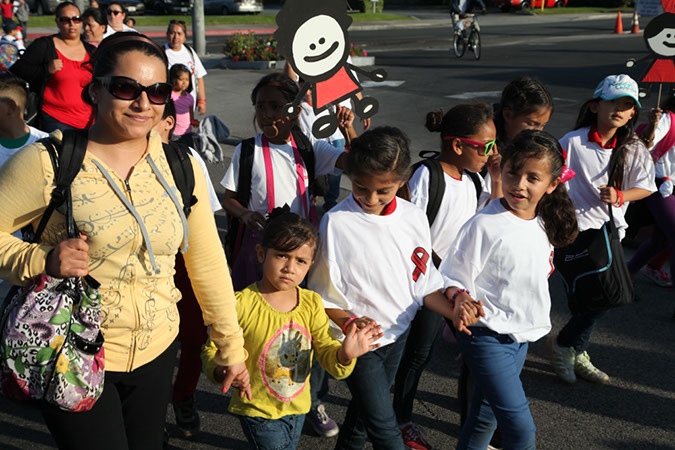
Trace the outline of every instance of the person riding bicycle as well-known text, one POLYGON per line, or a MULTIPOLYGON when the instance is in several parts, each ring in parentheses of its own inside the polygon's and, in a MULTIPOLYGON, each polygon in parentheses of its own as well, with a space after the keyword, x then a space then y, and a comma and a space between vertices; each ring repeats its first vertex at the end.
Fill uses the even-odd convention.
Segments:
POLYGON ((478 9, 481 14, 486 14, 486 7, 483 0, 452 0, 450 7, 450 13, 454 32, 459 33, 464 29, 463 20, 467 14, 471 14, 474 9, 478 9))

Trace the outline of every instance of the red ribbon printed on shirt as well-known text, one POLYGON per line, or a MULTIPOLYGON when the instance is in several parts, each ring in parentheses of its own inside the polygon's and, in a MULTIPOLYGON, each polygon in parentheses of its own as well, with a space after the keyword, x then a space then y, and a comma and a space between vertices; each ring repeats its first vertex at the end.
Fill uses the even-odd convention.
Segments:
POLYGON ((415 282, 417 282, 420 276, 426 273, 428 260, 429 260, 429 255, 425 249, 420 246, 413 251, 412 260, 416 267, 413 273, 412 277, 415 282))

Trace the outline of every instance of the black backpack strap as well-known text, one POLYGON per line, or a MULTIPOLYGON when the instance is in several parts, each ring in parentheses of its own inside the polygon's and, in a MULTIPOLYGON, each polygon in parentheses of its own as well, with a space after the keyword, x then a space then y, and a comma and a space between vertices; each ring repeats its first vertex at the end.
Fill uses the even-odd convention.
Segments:
POLYGON ((483 188, 480 178, 479 174, 467 171, 464 173, 468 174, 474 184, 476 191, 476 195, 477 203, 479 203, 483 188))
POLYGON ((445 180, 443 170, 440 162, 436 159, 424 159, 413 166, 413 173, 421 166, 427 167, 430 173, 429 186, 428 201, 426 213, 430 227, 434 222, 437 216, 445 191, 445 180))
POLYGON ((79 238, 79 232, 73 218, 70 186, 81 169, 86 151, 88 140, 86 130, 68 130, 63 132, 62 142, 60 142, 51 136, 40 140, 49 153, 54 171, 54 186, 49 204, 43 215, 33 238, 33 242, 38 242, 54 210, 61 212, 66 218, 66 226, 68 238, 79 238))
POLYGON ((195 179, 192 164, 190 157, 190 151, 188 145, 173 141, 168 144, 163 144, 163 148, 175 183, 180 193, 183 204, 183 210, 186 218, 189 216, 192 206, 197 203, 197 199, 194 195, 195 179))
POLYGON ((251 194, 252 172, 253 162, 255 147, 255 138, 250 138, 241 142, 238 179, 237 196, 236 198, 243 208, 247 208, 250 201, 251 194))
POLYGON ((309 140, 305 134, 298 130, 292 128, 292 134, 299 152, 305 165, 308 174, 309 186, 311 188, 316 178, 315 163, 315 155, 312 143, 309 140))
MULTIPOLYGON (((252 171, 253 162, 255 147, 255 138, 249 138, 241 142, 240 147, 240 153, 238 177, 238 185, 235 199, 245 208, 248 208, 251 195, 252 171)), ((231 265, 236 256, 235 253, 239 246, 243 237, 243 230, 240 221, 232 215, 228 214, 228 229, 225 241, 225 250, 228 261, 231 265)))

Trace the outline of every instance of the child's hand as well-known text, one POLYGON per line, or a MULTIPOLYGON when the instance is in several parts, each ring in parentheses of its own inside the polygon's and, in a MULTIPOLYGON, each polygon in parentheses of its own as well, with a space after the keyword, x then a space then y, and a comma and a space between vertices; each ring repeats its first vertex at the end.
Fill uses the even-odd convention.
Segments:
POLYGON ((490 176, 493 181, 501 181, 501 164, 502 156, 498 152, 496 144, 493 148, 492 153, 488 160, 488 172, 490 176))
POLYGON ((654 108, 656 109, 651 109, 649 113, 649 123, 653 125, 655 125, 658 123, 663 112, 663 110, 659 108, 654 108))
POLYGON ((244 362, 230 366, 219 366, 214 369, 214 379, 222 384, 222 392, 226 393, 232 385, 240 390, 240 397, 247 396, 249 400, 252 400, 252 394, 250 384, 250 377, 244 362))
POLYGON ((618 195, 614 187, 610 186, 603 185, 598 188, 600 191, 600 198, 602 202, 611 204, 615 204, 618 200, 618 195))
POLYGON ((369 325, 371 321, 372 322, 376 322, 372 319, 366 316, 361 316, 361 317, 353 321, 353 323, 359 328, 357 329, 362 329, 369 325))
MULTIPOLYGON (((485 317, 485 313, 483 309, 483 302, 474 300, 470 295, 465 292, 460 292, 455 299, 455 306, 453 312, 453 324, 458 332, 463 332, 468 335, 472 335, 468 327, 476 323, 481 317, 485 317)), ((454 292, 452 292, 446 291, 446 296, 451 297, 454 292)))
POLYGON ((239 217, 239 220, 246 226, 254 230, 262 230, 266 222, 265 218, 258 212, 248 210, 239 217))
POLYGON ((370 320, 365 327, 359 328, 356 321, 349 325, 342 346, 338 352, 338 360, 343 365, 347 365, 351 363, 352 359, 357 358, 373 349, 379 348, 380 344, 373 344, 376 340, 380 339, 383 335, 381 328, 374 320, 370 320))
POLYGON ((348 129, 352 127, 355 116, 352 110, 346 107, 338 105, 337 107, 337 111, 336 115, 338 120, 338 124, 341 129, 348 129))

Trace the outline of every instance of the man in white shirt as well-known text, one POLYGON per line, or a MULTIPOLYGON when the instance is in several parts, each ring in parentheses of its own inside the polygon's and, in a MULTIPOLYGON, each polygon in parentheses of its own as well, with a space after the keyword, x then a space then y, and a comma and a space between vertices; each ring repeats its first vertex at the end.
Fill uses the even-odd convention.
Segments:
POLYGON ((109 4, 107 11, 107 24, 106 31, 103 35, 103 40, 119 31, 130 31, 135 32, 136 30, 124 24, 124 21, 126 17, 126 13, 122 5, 116 1, 109 4))

